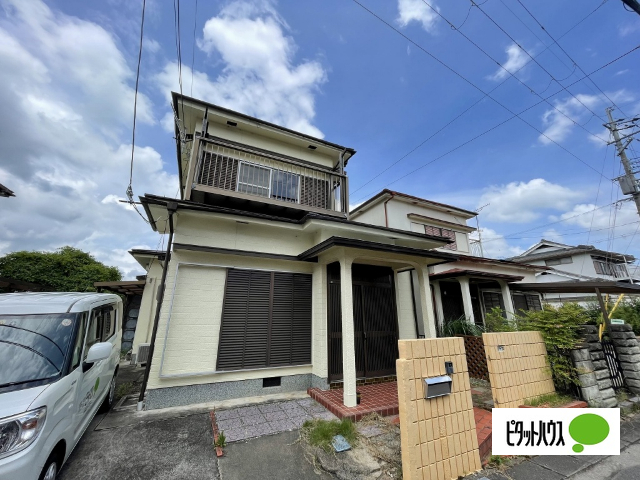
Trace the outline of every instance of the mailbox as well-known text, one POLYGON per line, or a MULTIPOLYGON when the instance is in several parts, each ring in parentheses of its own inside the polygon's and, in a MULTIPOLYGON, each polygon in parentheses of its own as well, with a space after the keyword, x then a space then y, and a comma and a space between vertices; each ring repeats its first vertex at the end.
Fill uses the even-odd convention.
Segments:
POLYGON ((448 395, 451 393, 452 380, 450 376, 441 376, 429 378, 424 379, 424 398, 428 399, 448 395))

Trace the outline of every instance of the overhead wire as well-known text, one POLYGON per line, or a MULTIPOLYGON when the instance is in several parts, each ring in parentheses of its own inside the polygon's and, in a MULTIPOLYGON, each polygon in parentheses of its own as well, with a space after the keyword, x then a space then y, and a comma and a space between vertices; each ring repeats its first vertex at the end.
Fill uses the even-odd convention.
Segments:
MULTIPOLYGON (((440 132, 446 128, 488 96, 494 100, 489 94, 493 92, 504 83, 506 79, 501 83, 488 92, 485 92, 467 79, 440 60, 410 38, 394 27, 374 12, 356 0, 352 0, 358 5, 366 11, 427 54, 458 76, 462 78, 467 82, 483 93, 483 96, 473 104, 410 151, 395 161, 374 177, 369 180, 359 187, 352 191, 352 194, 357 192, 387 171, 408 156, 417 150, 440 132)), ((584 17, 572 27, 563 34, 561 38, 565 36, 588 18, 602 6, 600 5, 584 17)), ((561 86, 563 91, 582 80, 587 76, 584 77, 566 87, 561 86)), ((590 75, 595 73, 608 65, 608 64, 598 69, 593 71, 590 75)), ((614 62, 632 52, 631 51, 614 60, 614 62)), ((561 92, 557 92, 546 98, 549 98, 561 92)), ((524 113, 524 111, 518 114, 524 113)), ((539 103, 532 106, 538 105, 539 103)))
MULTIPOLYGON (((542 100, 515 114, 515 113, 510 117, 455 147, 402 176, 397 178, 394 180, 385 184, 384 186, 389 186, 407 177, 441 159, 470 143, 487 134, 501 126, 516 118, 535 107, 543 103, 542 100)), ((639 49, 640 49, 640 44, 624 54, 603 65, 589 74, 589 76, 611 65, 622 58, 639 49)), ((596 169, 585 162, 581 160, 586 165, 597 173, 598 175, 603 176, 601 172, 596 169)), ((582 77, 569 86, 570 86, 581 81, 585 78, 582 77)), ((371 195, 370 193, 357 198, 366 198, 371 195)), ((557 92, 545 98, 549 99, 560 92, 557 92)), ((610 180, 607 176, 603 178, 610 180)))
POLYGON ((193 89, 194 69, 195 55, 196 33, 197 26, 198 4, 198 0, 195 0, 195 11, 194 20, 193 35, 192 52, 191 75, 191 79, 190 96, 193 97, 193 89))
MULTIPOLYGON (((562 84, 556 79, 554 75, 537 60, 525 49, 521 46, 517 40, 510 34, 487 13, 478 5, 478 10, 482 13, 501 31, 516 45, 533 61, 548 75, 560 86, 562 87, 562 84)), ((604 120, 604 117, 600 115, 595 113, 591 108, 586 105, 575 95, 571 92, 565 88, 563 88, 572 97, 586 109, 598 117, 604 120)), ((474 0, 470 1, 475 4, 474 0)))
MULTIPOLYGON (((521 0, 516 0, 528 14, 545 33, 553 42, 582 73, 585 74, 584 70, 582 68, 551 34, 524 4, 521 0)), ((610 98, 596 83, 591 77, 589 80, 607 100, 619 110, 626 116, 620 107, 616 105, 615 101, 610 98)), ((607 1, 605 0, 601 5, 607 1)))
POLYGON ((605 143, 608 141, 589 131, 586 127, 575 120, 549 101, 545 99, 530 86, 519 78, 492 56, 472 39, 463 32, 454 28, 453 24, 437 9, 425 0, 422 0, 424 4, 428 6, 432 11, 448 24, 474 46, 488 58, 498 65, 501 69, 516 80, 531 92, 546 103, 552 108, 570 121, 575 125, 583 129, 587 134, 605 143))
POLYGON ((149 223, 148 219, 140 212, 134 200, 134 195, 132 187, 135 146, 136 118, 137 120, 137 102, 139 86, 139 81, 143 46, 144 24, 146 4, 146 0, 142 0, 142 7, 139 47, 136 74, 134 98, 133 120, 132 133, 131 157, 130 166, 130 173, 128 186, 126 190, 126 195, 129 203, 143 220, 147 223, 149 223))

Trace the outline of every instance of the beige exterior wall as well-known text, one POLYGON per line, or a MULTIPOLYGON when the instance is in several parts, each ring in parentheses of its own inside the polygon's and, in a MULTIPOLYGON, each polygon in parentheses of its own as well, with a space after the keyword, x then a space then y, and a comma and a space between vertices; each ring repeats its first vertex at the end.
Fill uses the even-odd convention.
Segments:
POLYGON ((138 316, 134 338, 132 346, 132 352, 137 355, 139 345, 142 343, 149 343, 150 341, 153 322, 155 315, 157 303, 157 299, 156 295, 158 286, 162 275, 162 263, 156 259, 152 262, 148 271, 138 316))
MULTIPOLYGON (((226 268, 243 268, 312 273, 314 264, 238 256, 188 252, 173 252, 167 275, 167 286, 161 312, 148 389, 198 384, 310 373, 312 369, 308 366, 271 369, 245 370, 236 372, 216 372, 216 364, 226 272, 226 268), (167 323, 170 317, 170 324, 167 332, 167 323)), ((312 359, 314 355, 314 346, 312 346, 312 359)))
POLYGON ((417 339, 416 328, 416 321, 414 311, 414 301, 411 286, 411 272, 401 272, 396 275, 396 301, 398 312, 399 339, 417 339))
POLYGON ((403 478, 407 480, 435 479, 440 480, 456 479, 481 469, 476 429, 463 338, 442 338, 438 339, 405 340, 399 342, 399 358, 396 363, 398 383, 403 478), (445 375, 445 361, 453 361, 452 390, 450 395, 429 399, 424 398, 423 378, 445 375))
POLYGON ((291 143, 282 141, 288 137, 285 133, 281 134, 281 140, 251 132, 243 131, 242 128, 231 127, 217 123, 211 122, 209 124, 208 133, 214 136, 227 139, 235 142, 307 161, 327 167, 333 167, 339 159, 337 151, 334 157, 322 153, 318 150, 312 150, 308 148, 308 144, 315 144, 310 140, 301 144, 294 142, 291 143))
POLYGON ((554 386, 548 364, 546 349, 542 336, 540 332, 514 332, 510 333, 484 333, 483 337, 492 392, 496 408, 517 408, 527 400, 543 395, 556 392, 554 386))

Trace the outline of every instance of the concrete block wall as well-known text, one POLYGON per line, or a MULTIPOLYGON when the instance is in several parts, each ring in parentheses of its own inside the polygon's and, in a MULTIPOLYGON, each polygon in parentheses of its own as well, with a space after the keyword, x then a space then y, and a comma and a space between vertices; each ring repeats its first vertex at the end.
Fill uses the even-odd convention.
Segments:
POLYGON ((527 400, 555 392, 551 374, 548 364, 546 348, 541 333, 532 331, 523 332, 484 333, 483 337, 492 392, 496 408, 517 408, 527 400))
POLYGON ((589 325, 584 325, 581 332, 584 338, 581 348, 573 350, 571 354, 574 365, 578 371, 578 375, 582 397, 591 407, 615 407, 617 403, 604 353, 598 335, 598 327, 589 325))
POLYGON ((399 358, 396 363, 401 437, 403 476, 405 480, 423 479, 436 480, 456 479, 481 469, 475 422, 463 338, 441 338, 437 339, 399 340, 399 358), (452 391, 450 395, 429 399, 424 398, 423 378, 445 375, 445 361, 453 362, 452 391))
POLYGON ((610 325, 611 331, 610 336, 618 357, 623 372, 626 388, 632 392, 638 394, 640 393, 640 346, 630 324, 624 324, 622 325, 610 325))

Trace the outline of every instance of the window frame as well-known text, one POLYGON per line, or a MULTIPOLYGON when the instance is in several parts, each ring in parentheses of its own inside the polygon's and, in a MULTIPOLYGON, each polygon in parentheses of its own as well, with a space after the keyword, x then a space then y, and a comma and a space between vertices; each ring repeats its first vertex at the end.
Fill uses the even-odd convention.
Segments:
POLYGON ((265 198, 271 198, 272 186, 272 173, 273 169, 267 166, 242 160, 239 160, 239 164, 238 169, 236 185, 236 191, 240 193, 246 193, 244 194, 254 195, 265 198), (268 171, 268 182, 267 187, 262 186, 257 184, 241 182, 242 172, 242 168, 246 165, 255 168, 263 169, 268 171), (241 185, 248 187, 259 189, 267 189, 268 191, 267 195, 263 195, 258 193, 254 193, 240 190, 241 185))

